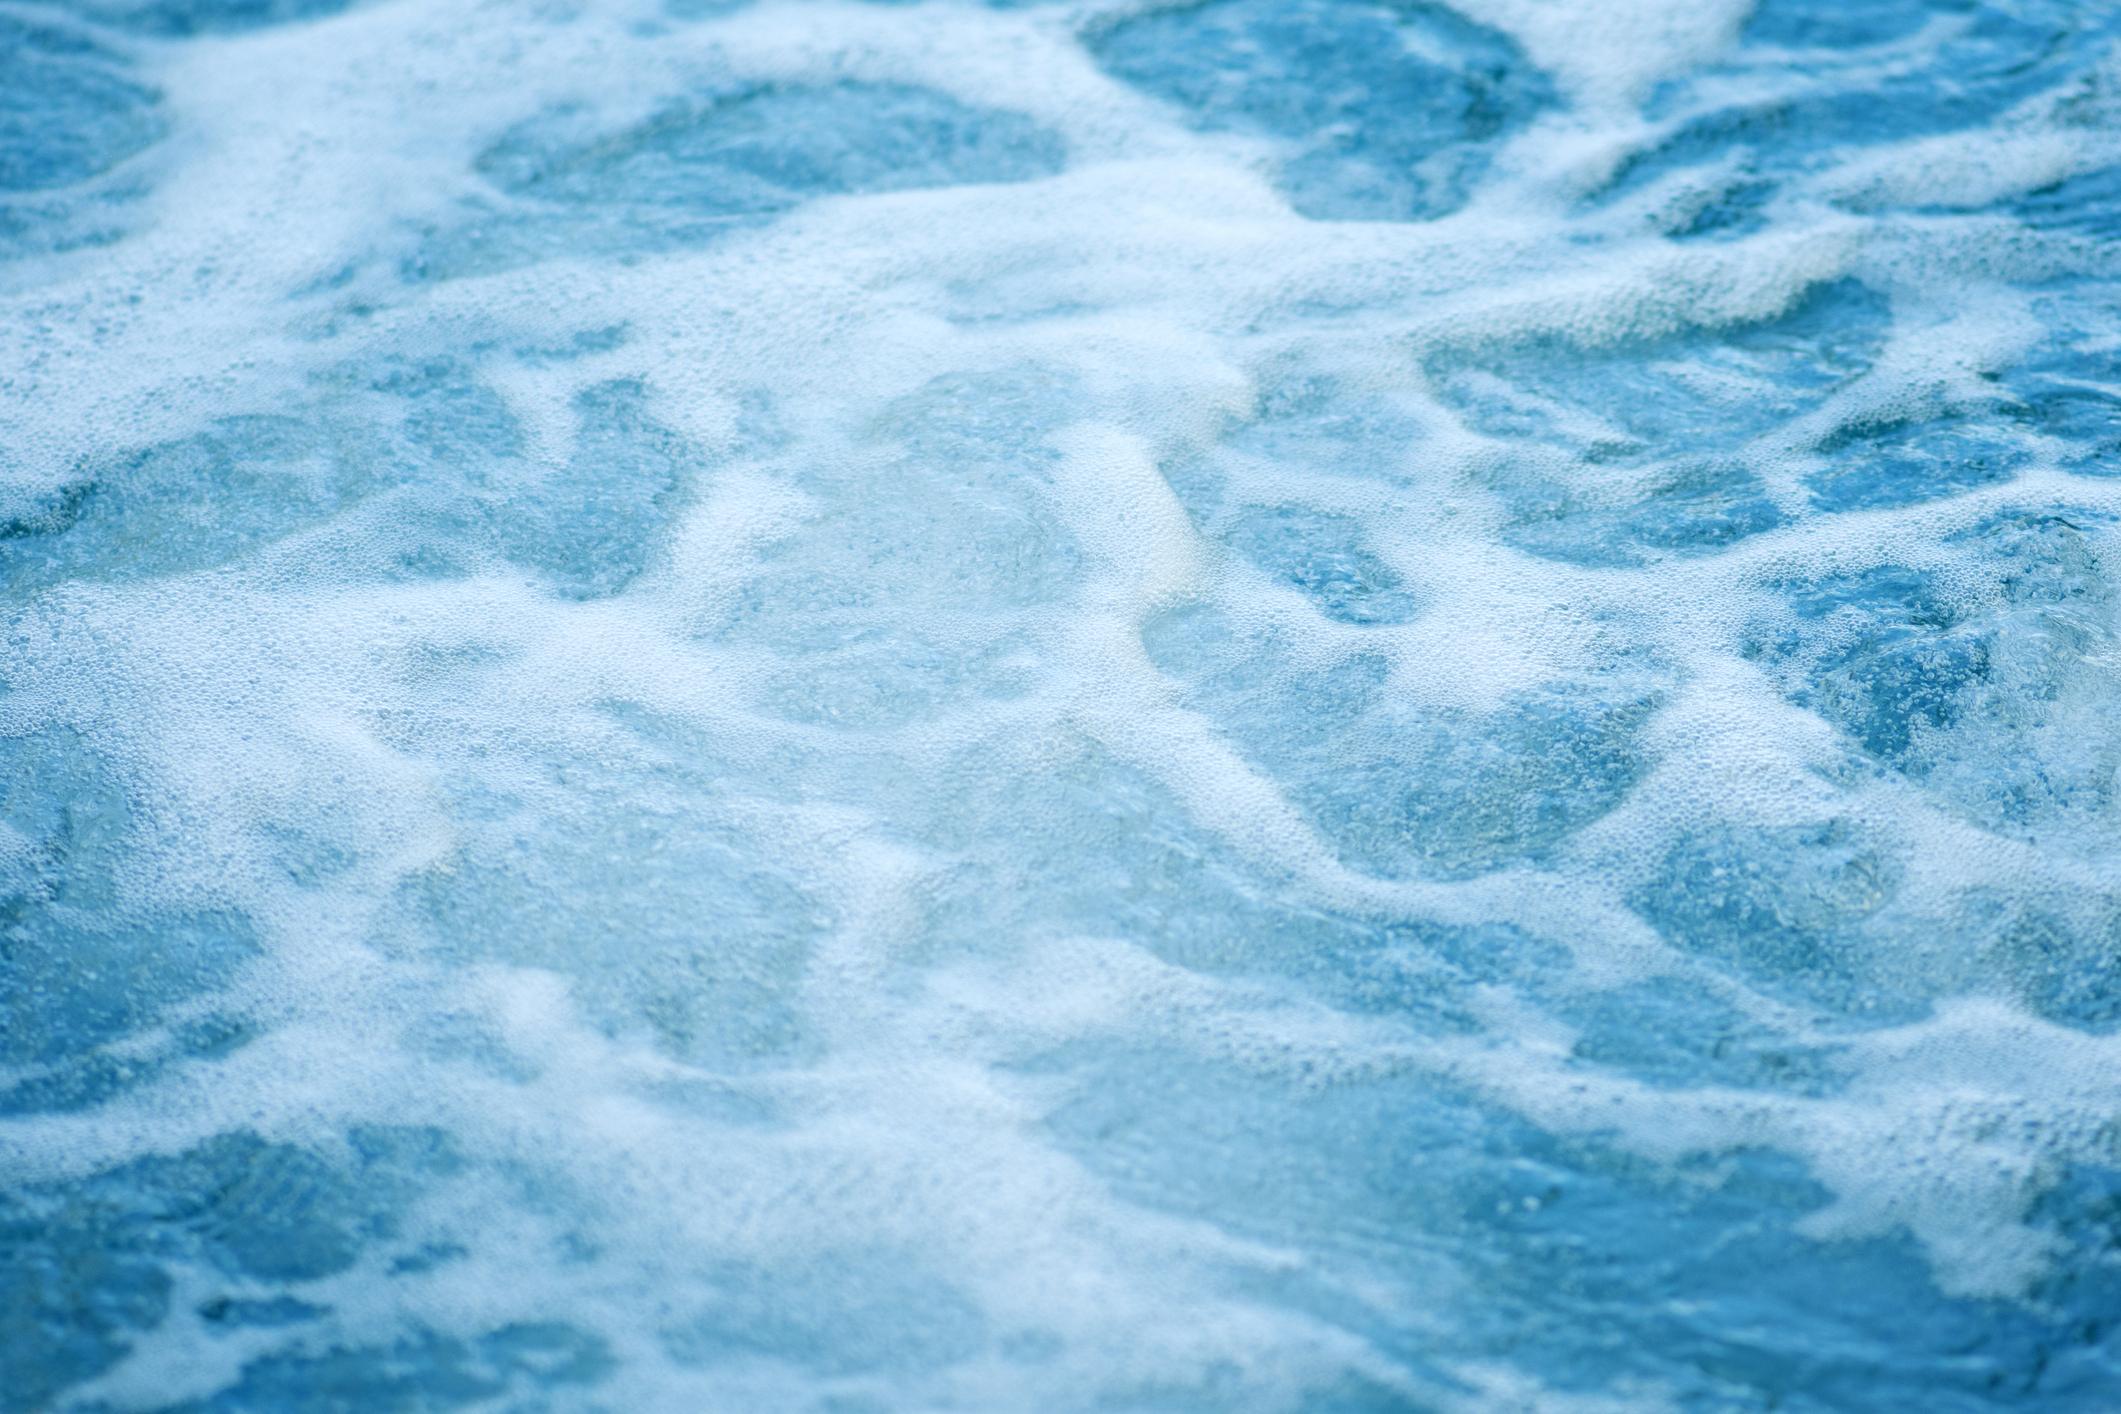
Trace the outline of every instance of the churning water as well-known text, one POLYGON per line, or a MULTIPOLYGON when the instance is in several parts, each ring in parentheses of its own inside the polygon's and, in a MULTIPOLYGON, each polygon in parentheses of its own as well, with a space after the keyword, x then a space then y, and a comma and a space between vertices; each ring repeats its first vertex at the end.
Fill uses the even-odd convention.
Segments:
POLYGON ((2121 1396, 2121 11, 2107 0, 1229 0, 1001 5, 574 0, 5 0, 0 26, 0 1405, 8 1410, 2114 1410, 2121 1396))

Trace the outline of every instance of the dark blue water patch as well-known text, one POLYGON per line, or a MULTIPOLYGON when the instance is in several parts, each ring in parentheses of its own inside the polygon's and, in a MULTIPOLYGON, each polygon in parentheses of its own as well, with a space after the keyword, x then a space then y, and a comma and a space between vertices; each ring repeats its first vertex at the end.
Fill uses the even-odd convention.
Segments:
POLYGON ((160 38, 181 39, 204 35, 236 34, 336 14, 348 8, 352 0, 64 0, 68 7, 95 21, 160 38))
POLYGON ((1976 0, 1877 0, 1862 6, 1835 5, 1817 0, 1763 0, 1750 13, 1741 32, 1742 43, 1810 50, 1860 50, 1911 38, 1932 22, 1962 23, 1981 7, 1976 0))
POLYGON ((128 78, 119 55, 79 34, 0 13, 0 197, 72 186, 102 175, 154 142, 163 132, 154 91, 128 78))
POLYGON ((1598 345, 1543 333, 1505 343, 1446 351, 1430 358, 1426 370, 1443 398, 1473 427, 1495 437, 1536 439, 1603 462, 1634 462, 1667 447, 1684 446, 1690 455, 1732 450, 1808 411, 1871 367, 1883 347, 1892 319, 1886 298, 1852 279, 1813 285, 1787 309, 1769 318, 1717 327, 1695 327, 1598 345))
POLYGON ((1086 41, 1099 63, 1114 76, 1180 108, 1199 130, 1264 136, 1282 141, 1279 183, 1298 213, 1317 219, 1409 220, 1439 217, 1462 206, 1490 166, 1496 147, 1556 101, 1550 84, 1510 39, 1439 5, 1328 0, 1212 0, 1208 3, 1156 9, 1091 30, 1086 41))
POLYGON ((239 1298, 222 1295, 210 1298, 199 1304, 198 1315, 210 1331, 278 1328, 302 1324, 329 1314, 329 1308, 286 1296, 266 1298, 239 1298))
POLYGON ((224 990, 259 949, 254 933, 241 915, 212 911, 141 910, 127 905, 116 891, 145 829, 122 777, 75 733, 57 728, 0 740, 0 815, 22 843, 0 880, 0 1063, 21 1073, 0 1083, 0 1113, 84 1108, 150 1078, 175 1061, 224 1052, 248 1038, 247 1028, 226 1019, 191 1018, 169 1037, 162 1026, 173 1015, 224 990))
POLYGON ((1658 556, 1708 553, 1782 524, 1784 517, 1747 461, 1747 445, 1784 428, 1870 369, 1884 343, 1891 313, 1884 297, 1852 280, 1815 285, 1785 311, 1768 319, 1590 346, 1551 334, 1439 353, 1425 369, 1442 399, 1476 430, 1531 452, 1499 452, 1478 475, 1509 511, 1506 539, 1531 553, 1584 565, 1633 565, 1658 556))
POLYGON ((1950 537, 1949 543, 1978 549, 2005 605, 2023 608, 2072 605, 2093 606, 2109 601, 2115 592, 2108 544, 2114 522, 2111 515, 2067 507, 2052 509, 2017 509, 1998 512, 1970 529, 1950 537))
POLYGON ((775 84, 715 92, 672 104, 630 127, 614 129, 582 109, 555 110, 514 128, 479 155, 475 168, 506 201, 468 210, 453 225, 431 232, 403 270, 414 281, 483 272, 550 257, 591 253, 623 257, 707 241, 735 226, 756 224, 813 199, 984 183, 1020 182, 1056 174, 1067 161, 1064 141, 1022 113, 969 105, 943 92, 914 86, 849 81, 821 86, 775 84))
POLYGON ((1421 920, 1372 920, 1328 914, 1295 917, 1275 941, 1289 944, 1274 952, 1263 946, 1250 971, 1258 975, 1277 972, 1300 988, 1303 996, 1347 1013, 1403 1023, 1428 1034, 1469 1034, 1479 1029, 1472 1017, 1471 996, 1478 987, 1508 985, 1527 995, 1543 995, 1565 972, 1571 957, 1562 946, 1507 925, 1452 926, 1421 920))
POLYGON ((1872 1024, 1913 1019, 1927 1009, 1923 976, 1900 971, 1920 969, 1921 951, 1912 938, 1896 939, 1876 925, 1898 889, 1899 864, 1891 854, 1842 821, 1775 829, 1724 827, 1688 836, 1671 848, 1655 875, 1629 900, 1634 909, 1680 950, 1723 967, 1762 994, 1872 1024))
POLYGON ((1839 726, 1873 761, 1931 784, 1980 823, 2021 833, 2063 827, 2071 820, 2091 829, 2116 800, 2115 781, 2100 747, 2121 715, 2121 695, 2101 666, 2116 641, 2109 530, 2094 515, 2011 510, 1994 516, 1951 542, 1967 556, 1948 594, 1936 572, 1891 566, 1781 585, 1792 615, 1780 626, 1760 628, 1745 645, 1792 699, 1839 726))
POLYGON ((1992 987, 2050 1022, 2106 1035, 2121 1027, 2121 900, 2102 900, 2090 910, 2056 908, 1983 890, 1963 902, 1966 930, 1980 940, 1982 971, 1992 987))
POLYGON ((244 1131, 218 1137, 180 1156, 136 1161, 85 1184, 87 1200, 108 1212, 113 1230, 135 1235, 146 1248, 190 1256, 231 1277, 270 1283, 310 1281, 349 1270, 371 1244, 394 1238, 405 1206, 425 1184, 458 1168, 450 1140, 438 1131, 413 1128, 365 1128, 350 1134, 346 1157, 330 1157, 300 1146, 268 1142, 244 1131))
POLYGON ((2064 365, 2072 371, 2045 377, 2042 370, 2030 370, 2025 404, 2030 423, 2038 432, 2063 439, 2064 450, 2061 460, 2065 469, 2079 474, 2105 477, 2121 475, 2121 392, 2115 391, 2121 384, 2078 382, 2080 378, 2098 377, 2109 370, 2088 368, 2072 359, 2064 365))
POLYGON ((509 350, 512 356, 520 362, 533 367, 567 363, 597 354, 610 352, 624 345, 630 332, 625 322, 606 326, 575 331, 563 339, 520 343, 509 350))
POLYGON ((671 107, 632 128, 613 133, 584 133, 582 114, 559 114, 515 130, 479 158, 478 169, 500 188, 515 195, 568 204, 611 204, 682 209, 714 216, 776 212, 817 196, 1026 179, 1057 172, 1065 155, 1058 139, 1019 114, 976 108, 934 89, 849 82, 824 87, 766 86, 671 107))
POLYGON ((1707 190, 1696 193, 1676 204, 1666 219, 1667 232, 1674 240, 1703 239, 1728 239, 1754 234, 1768 227, 1771 206, 1779 190, 1773 180, 1741 178, 1723 182, 1707 190))
POLYGON ((422 1275, 466 1258, 469 1254, 468 1249, 456 1242, 439 1241, 425 1243, 391 1260, 388 1270, 392 1276, 422 1275))
POLYGON ((163 1324, 179 1270, 229 1283, 229 1295, 207 1298, 208 1320, 299 1326, 323 1311, 289 1296, 243 1294, 346 1272, 371 1248, 394 1240, 404 1208, 429 1182, 454 1172, 459 1163, 444 1135, 418 1128, 368 1127, 351 1131, 339 1155, 266 1140, 246 1131, 224 1134, 177 1155, 142 1158, 76 1180, 16 1186, 0 1194, 0 1391, 8 1409, 43 1409, 63 1391, 112 1367, 135 1336, 163 1324))
POLYGON ((166 133, 158 92, 133 77, 122 55, 70 29, 0 12, 0 259, 109 242, 125 230, 123 206, 139 194, 139 181, 127 175, 129 165, 166 133))
POLYGON ((1820 442, 1817 452, 1827 463, 1804 478, 1814 507, 1828 512, 1908 505, 2006 481, 2031 460, 2032 454, 2022 437, 2001 412, 1953 411, 1930 415, 1891 419, 1841 428, 1820 442))
POLYGON ((111 1368, 125 1355, 134 1336, 159 1326, 169 1313, 172 1282, 166 1272, 150 1258, 106 1246, 101 1233, 85 1225, 78 1216, 11 1191, 0 1193, 0 1356, 0 1406, 13 1414, 49 1409, 63 1391, 111 1368))
POLYGON ((2027 432, 2056 439, 2054 454, 2064 470, 2097 477, 2121 474, 2121 358, 2109 344, 2114 317, 2121 312, 2121 299, 2112 285, 2102 280, 2069 280, 2039 291, 2033 307, 2046 336, 2030 354, 1994 378, 2010 402, 2010 413, 2027 432))
POLYGON ((413 451, 449 461, 481 466, 520 455, 524 444, 522 431, 505 401, 461 360, 447 357, 413 358, 387 356, 373 365, 348 367, 335 381, 350 389, 363 389, 399 400, 395 408, 403 435, 413 451))
POLYGON ((1785 519, 1758 475, 1737 464, 1713 461, 1661 470, 1647 480, 1630 474, 1616 491, 1602 486, 1597 463, 1580 463, 1573 478, 1555 474, 1548 458, 1524 461, 1510 459, 1482 475, 1481 481, 1500 496, 1512 515, 1503 535, 1506 542, 1533 555, 1589 567, 1634 566, 1663 555, 1711 554, 1746 537, 1779 527, 1785 519))
MULTIPOLYGON (((1508 1357, 1556 1391, 1610 1392, 1638 1380, 1667 1392, 1682 1408, 1853 1411, 1886 1402, 1927 1409, 2098 1408, 2095 1373, 2113 1370, 2112 1350, 2083 1349, 2084 1321, 2096 1318, 2096 1290, 2048 1308, 1945 1296, 1906 1237, 1816 1244, 1794 1228, 1831 1197, 1789 1157, 1740 1149, 1677 1170, 1638 1162, 1596 1144, 1561 1140, 1432 1076, 1342 1077, 1330 1085, 1266 1076, 1162 1048, 1122 1053, 1080 1048, 1045 1056, 1034 1069, 1071 1083, 1047 1124, 1070 1153, 1130 1200, 1310 1256, 1300 1273, 1271 1279, 1232 1274, 1234 1289, 1350 1331, 1423 1383, 1438 1379, 1436 1362, 1508 1357), (1449 1331, 1390 1317, 1350 1294, 1372 1286, 1453 1292, 1449 1331)), ((1190 1389, 1163 1407, 1226 1407, 1241 1400, 1190 1389)))
POLYGON ((498 496, 494 503, 499 544, 509 559, 537 571, 571 598, 603 597, 621 591, 644 570, 697 465, 697 454, 683 439, 650 416, 647 390, 638 381, 624 380, 589 388, 576 397, 577 433, 567 462, 525 491, 498 496))
POLYGON ((268 1355, 248 1363, 236 1383, 207 1398, 168 1406, 168 1414, 281 1414, 286 1411, 423 1411, 474 1406, 520 1410, 578 1407, 589 1389, 606 1377, 618 1364, 603 1338, 562 1322, 525 1322, 508 1325, 471 1340, 423 1330, 386 1344, 330 1347, 320 1352, 292 1351, 268 1355))
POLYGON ((1664 976, 1610 990, 1559 999, 1555 1013, 1580 1031, 1570 1056, 1593 1071, 1616 1072, 1650 1085, 1675 1091, 1710 1086, 1765 1090, 1814 1098, 1839 1092, 1847 1085, 1847 1068, 1837 1062, 1837 1047, 1790 1037, 1745 1016, 1727 1000, 1695 980, 1664 976))
MULTIPOLYGON (((38 1113, 78 1112, 99 1106, 136 1087, 146 1085, 183 1066, 220 1059, 253 1040, 257 1034, 257 1024, 239 1015, 209 1013, 191 1019, 133 1028, 114 1035, 106 1044, 69 1048, 59 1059, 29 1066, 23 1079, 0 1083, 0 1117, 38 1113)), ((245 946, 229 950, 239 958, 253 951, 245 934, 235 935, 245 946)))
POLYGON ((1464 205, 1502 142, 1556 100, 1552 88, 1509 38, 1433 4, 1371 4, 1357 0, 1303 0, 1294 5, 1260 0, 1218 0, 1125 18, 1087 36, 1090 50, 1113 75, 1184 109, 1194 128, 1280 138, 1288 150, 1279 167, 1281 186, 1300 215, 1345 220, 1414 220, 1447 214, 1464 205))
POLYGON ((2106 240, 2121 238, 2121 166, 2109 166, 2078 174, 2038 189, 2006 204, 2005 210, 2036 229, 2061 231, 2106 240))
POLYGON ((1192 607, 1167 612, 1145 626, 1144 644, 1156 667, 1186 686, 1186 703, 1210 716, 1255 765, 1275 778, 1350 866, 1389 877, 1464 877, 1548 856, 1572 834, 1616 807, 1649 764, 1639 737, 1657 699, 1638 685, 1561 686, 1521 695, 1491 714, 1411 708, 1385 695, 1383 659, 1361 654, 1322 670, 1293 666, 1282 644, 1246 634, 1214 608, 1192 607))
POLYGON ((153 446, 82 473, 47 498, 40 512, 0 527, 0 585, 21 594, 73 579, 128 580, 213 568, 353 504, 385 484, 388 468, 376 439, 311 418, 268 415, 225 418, 198 434, 153 446))
POLYGON ((555 592, 574 598, 602 597, 624 590, 650 563, 704 458, 652 415, 649 391, 636 380, 585 388, 573 401, 574 436, 568 456, 552 465, 531 456, 515 415, 475 370, 457 360, 388 360, 328 374, 299 413, 223 417, 199 432, 91 466, 0 527, 0 589, 21 596, 73 580, 128 580, 197 572, 236 563, 279 541, 341 522, 349 533, 303 559, 306 573, 359 580, 464 574, 504 561, 531 572, 555 592))
POLYGON ((2114 1260, 2121 1250, 2121 1167, 2110 1163, 2076 1162, 2062 1165, 2054 1180, 2031 1205, 2028 1222, 2058 1237, 2062 1250, 2050 1271, 2028 1295, 2043 1308, 2076 1320, 2075 1341, 2054 1344, 2042 1382, 2061 1407, 2094 1408, 2121 1384, 2121 1263, 2114 1260))
MULTIPOLYGON (((1935 592, 1931 575, 1906 569, 1886 568, 1794 586, 1791 603, 1799 621, 1833 628, 1830 646, 1813 663, 1803 701, 1850 733, 1868 754, 1893 765, 1910 765, 1918 733, 1951 729, 1965 714, 1990 671, 1991 643, 1981 624, 1935 592)), ((1769 651, 1777 656, 1801 654, 1807 634, 1802 627, 1769 651)))
POLYGON ((1706 204, 1675 212, 1672 235, 1724 234, 1759 228, 1772 196, 1794 178, 1832 166, 1865 147, 1982 126, 2035 95, 2059 92, 2092 71, 2121 26, 2109 7, 2045 0, 2006 5, 1980 5, 1951 0, 1848 6, 1825 0, 1778 0, 1755 9, 1727 63, 1666 85, 1649 104, 1650 116, 1683 115, 1673 133, 1621 164, 1607 195, 1634 191, 1654 180, 1692 169, 1711 182, 1706 204), (1702 95, 1735 78, 1748 97, 1724 106, 1701 108, 1702 95), (1806 50, 1801 67, 1792 67, 1790 49, 1806 50))
POLYGON ((1399 575, 1367 547, 1365 533, 1358 519, 1299 506, 1256 507, 1235 517, 1221 535, 1225 542, 1264 572, 1301 590, 1329 619, 1357 625, 1403 623, 1415 614, 1416 600, 1399 575))

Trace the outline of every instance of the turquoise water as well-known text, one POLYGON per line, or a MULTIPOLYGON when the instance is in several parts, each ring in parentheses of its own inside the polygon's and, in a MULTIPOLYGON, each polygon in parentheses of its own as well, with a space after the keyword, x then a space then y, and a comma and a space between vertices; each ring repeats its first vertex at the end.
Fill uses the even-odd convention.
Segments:
POLYGON ((812 3, 808 0, 7 0, 0 25, 0 1410, 2102 1411, 2121 1403, 2121 6, 2041 1, 1608 0, 812 3))

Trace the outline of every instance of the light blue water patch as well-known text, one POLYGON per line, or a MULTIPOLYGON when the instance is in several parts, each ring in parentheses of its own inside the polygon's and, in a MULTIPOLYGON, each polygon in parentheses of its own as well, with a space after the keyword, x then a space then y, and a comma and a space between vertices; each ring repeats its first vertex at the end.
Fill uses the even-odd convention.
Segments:
POLYGON ((652 555, 658 531, 669 521, 699 460, 697 452, 650 415, 644 388, 636 381, 592 385, 577 396, 575 441, 564 467, 541 478, 532 492, 504 491, 494 511, 503 552, 516 562, 542 571, 571 594, 588 598, 617 591, 643 571, 652 555))
POLYGON ((1846 280, 1816 287, 1775 318, 1724 329, 1686 329, 1655 338, 1587 348, 1562 338, 1543 336, 1513 347, 1438 358, 1433 371, 1447 398, 1463 408, 1471 425, 1492 435, 1559 441, 1593 461, 1644 455, 1685 437, 1687 450, 1731 450, 1814 406, 1872 365, 1890 320, 1886 301, 1863 285, 1846 280))
POLYGON ((2121 1383, 2121 844, 2121 444, 2112 8, 2033 1, 1753 5, 1720 30, 1681 0, 1636 15, 1370 0, 1105 5, 87 0, 0 8, 0 1414, 366 1410, 891 1411, 2111 1410, 2121 1383), (1229 208, 1272 184, 1285 220, 1229 208))
POLYGON ((737 1359, 792 1362, 828 1379, 956 1363, 978 1352, 988 1339, 978 1307, 924 1268, 917 1253, 879 1249, 828 1253, 809 1261, 766 1268, 736 1264, 708 1274, 715 1296, 695 1313, 682 1314, 660 1333, 664 1346, 681 1366, 706 1366, 737 1359))
POLYGON ((1429 873, 1458 878, 1542 855, 1618 804, 1649 761, 1637 734, 1654 703, 1654 692, 1581 691, 1563 684, 1524 694, 1491 713, 1421 711, 1394 701, 1383 659, 1364 653, 1318 669, 1292 662, 1287 645, 1271 637, 1254 638, 1209 608, 1175 609, 1146 626, 1144 641, 1153 662, 1188 688, 1188 703, 1211 717, 1255 763, 1275 777, 1351 865, 1388 876, 1429 873))
POLYGON ((1067 420, 1075 395, 1064 379, 1032 367, 936 380, 888 404, 855 432, 856 446, 846 459, 792 467, 792 481, 810 497, 803 522, 759 547, 754 570, 713 633, 719 640, 773 646, 786 663, 767 689, 772 711, 805 722, 866 726, 899 723, 967 701, 1019 693, 1037 649, 1027 635, 1036 614, 1065 599, 1081 571, 1079 547, 1051 500, 1050 479, 1058 459, 1049 439, 1067 420))
MULTIPOLYGON (((1274 361, 1259 371, 1259 397, 1246 416, 1229 418, 1210 447, 1185 446, 1162 459, 1157 470, 1202 530, 1228 541, 1234 519, 1274 520, 1272 509, 1232 500, 1231 479, 1245 481, 1256 498, 1259 485, 1302 484, 1324 478, 1343 478, 1402 489, 1416 479, 1425 431, 1423 421, 1403 405, 1343 378, 1295 359, 1274 361)), ((1293 506, 1286 514, 1299 521, 1308 520, 1293 506)), ((1319 517, 1320 525, 1337 524, 1334 517, 1319 517)))
MULTIPOLYGON (((774 1059, 803 1043, 803 1026, 787 1001, 829 916, 781 866, 740 835, 696 823, 714 807, 711 786, 687 781, 681 772, 654 771, 667 804, 653 813, 624 808, 580 818, 539 819, 539 785, 526 782, 520 796, 465 805, 491 817, 463 850, 408 880, 382 922, 381 946, 393 951, 460 962, 491 958, 576 976, 580 1001, 601 1023, 619 1031, 642 1027, 673 1054, 726 1067, 774 1059), (655 905, 616 919, 597 915, 595 901, 614 886, 655 905)), ((621 798, 642 788, 622 775, 590 788, 621 798)))
POLYGON ((937 945, 962 955, 992 945, 989 933, 1000 921, 1017 946, 1033 949, 1077 936, 1131 938, 1167 964, 1206 976, 1227 978, 1352 1015, 1392 1018, 1438 1034, 1469 1034, 1478 1028, 1467 1006, 1469 989, 1485 984, 1530 983, 1567 968, 1567 949, 1508 927, 1455 927, 1417 918, 1378 917, 1294 904, 1256 878, 1240 856, 1188 819, 1182 804, 1152 779, 1097 754, 1071 763, 1048 779, 996 783, 968 793, 946 833, 954 868, 935 902, 932 927, 937 945), (1021 850, 1039 844, 1047 867, 995 899, 1021 850))

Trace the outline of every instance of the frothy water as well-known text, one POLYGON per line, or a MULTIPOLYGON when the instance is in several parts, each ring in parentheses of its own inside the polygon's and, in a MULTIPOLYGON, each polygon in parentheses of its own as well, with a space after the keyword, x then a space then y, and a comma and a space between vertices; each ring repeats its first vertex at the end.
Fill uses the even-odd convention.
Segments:
POLYGON ((0 23, 0 1407, 10 1410, 2103 1410, 2121 1395, 2121 8, 2078 0, 1612 0, 808 3, 804 0, 9 0, 0 23))

